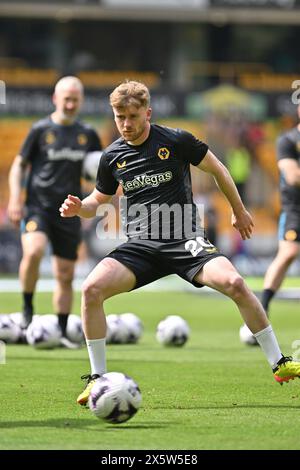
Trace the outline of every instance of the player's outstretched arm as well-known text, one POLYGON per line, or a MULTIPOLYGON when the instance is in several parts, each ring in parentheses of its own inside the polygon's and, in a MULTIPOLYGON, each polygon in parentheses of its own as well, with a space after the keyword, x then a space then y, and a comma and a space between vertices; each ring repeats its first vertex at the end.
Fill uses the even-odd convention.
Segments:
POLYGON ((228 170, 210 150, 208 150, 207 154, 197 167, 211 175, 215 178, 216 183, 231 205, 233 213, 232 216, 232 225, 240 232, 241 236, 244 240, 251 237, 254 224, 251 216, 244 206, 234 182, 228 170))
POLYGON ((64 201, 59 209, 61 217, 71 217, 78 216, 86 218, 90 218, 95 216, 98 208, 101 204, 109 202, 112 196, 104 194, 100 192, 95 188, 91 194, 81 201, 77 196, 69 195, 64 201))

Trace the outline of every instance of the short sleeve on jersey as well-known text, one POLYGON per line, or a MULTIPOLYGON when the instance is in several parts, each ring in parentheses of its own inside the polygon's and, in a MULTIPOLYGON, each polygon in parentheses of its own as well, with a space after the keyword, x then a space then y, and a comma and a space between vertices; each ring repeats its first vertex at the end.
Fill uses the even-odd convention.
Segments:
POLYGON ((111 195, 115 194, 119 184, 117 180, 113 176, 110 168, 107 162, 107 158, 105 153, 103 153, 100 160, 97 176, 96 183, 96 189, 104 194, 111 195))
POLYGON ((298 155, 296 149, 295 144, 287 135, 283 135, 278 138, 277 143, 277 160, 285 159, 287 158, 294 159, 298 162, 298 155))
POLYGON ((188 162, 196 166, 202 161, 206 154, 208 150, 208 145, 205 143, 199 140, 187 131, 180 131, 180 150, 179 155, 180 159, 188 162))
POLYGON ((38 149, 38 140, 40 133, 40 128, 36 127, 32 127, 25 140, 20 151, 20 153, 23 162, 29 162, 33 160, 34 156, 38 149))
POLYGON ((102 150, 102 144, 100 138, 94 129, 91 129, 90 132, 90 140, 89 147, 88 151, 95 151, 102 150))

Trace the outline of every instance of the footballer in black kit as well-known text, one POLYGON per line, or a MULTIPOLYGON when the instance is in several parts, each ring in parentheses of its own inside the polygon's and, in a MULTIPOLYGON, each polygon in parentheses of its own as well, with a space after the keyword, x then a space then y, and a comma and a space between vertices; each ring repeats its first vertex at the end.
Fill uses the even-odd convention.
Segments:
POLYGON ((253 222, 251 215, 245 208, 230 174, 226 168, 206 145, 187 132, 151 124, 150 92, 142 82, 126 80, 114 89, 109 96, 117 129, 122 137, 106 149, 101 157, 96 186, 92 193, 82 200, 70 194, 61 204, 60 213, 63 218, 71 218, 78 215, 87 218, 94 217, 101 205, 108 203, 120 183, 127 198, 127 231, 129 240, 100 261, 85 280, 82 286, 81 309, 90 364, 90 373, 81 377, 87 382, 77 399, 78 405, 86 405, 95 381, 107 371, 105 342, 106 326, 104 302, 115 295, 128 291, 173 272, 191 283, 207 286, 225 294, 234 301, 249 329, 255 336, 272 368, 275 380, 281 383, 300 375, 300 365, 282 354, 272 328, 260 303, 229 260, 225 257, 207 240, 199 222, 192 197, 189 165, 194 164, 198 169, 211 174, 232 208, 231 221, 244 240, 251 238, 253 222), (178 217, 179 212, 185 214, 185 205, 190 216, 190 225, 178 217), (171 222, 162 209, 166 209, 176 208, 174 217, 171 222), (152 219, 152 215, 162 212, 161 224, 159 217, 152 219))
POLYGON ((100 151, 102 147, 97 133, 87 124, 76 121, 69 125, 62 125, 54 123, 50 115, 34 124, 23 145, 20 154, 24 166, 30 164, 31 168, 26 184, 25 216, 21 225, 22 233, 41 231, 47 234, 52 246, 53 254, 66 259, 75 260, 77 256, 77 249, 81 239, 79 218, 63 219, 59 216, 58 209, 62 199, 71 193, 81 196, 81 182, 83 161, 88 152, 100 151))
POLYGON ((197 166, 207 153, 208 146, 186 131, 151 124, 150 132, 146 141, 140 145, 131 145, 121 137, 107 148, 102 154, 97 176, 96 189, 104 194, 113 195, 120 184, 126 197, 126 234, 129 240, 106 256, 116 259, 133 271, 137 280, 136 288, 169 274, 175 273, 186 280, 193 283, 193 278, 206 262, 216 256, 223 256, 206 238, 192 194, 190 168, 190 164, 197 166), (162 207, 171 208, 171 211, 161 211, 162 207))
MULTIPOLYGON (((279 221, 279 228, 278 233, 280 241, 281 240, 293 241, 300 242, 300 185, 292 185, 287 182, 284 174, 281 170, 280 175, 280 187, 282 210, 279 221)), ((277 157, 278 161, 288 158, 289 159, 294 159, 300 166, 300 132, 297 126, 289 131, 284 133, 278 138, 277 145, 277 157)))
MULTIPOLYGON (((280 135, 277 141, 277 154, 278 166, 280 173, 281 212, 278 227, 278 235, 279 241, 277 254, 268 268, 264 278, 264 287, 261 298, 262 304, 268 314, 270 306, 272 300, 282 283, 290 266, 299 255, 300 249, 300 156, 300 128, 298 123, 298 126, 280 135)), ((298 106, 298 115, 300 118, 300 106, 298 106)))
POLYGON ((69 220, 62 220, 59 216, 58 211, 61 199, 72 192, 81 195, 81 174, 90 170, 83 166, 84 160, 101 157, 101 145, 98 135, 90 126, 80 122, 77 117, 84 100, 84 90, 81 82, 76 76, 64 76, 56 83, 52 97, 54 109, 50 116, 40 120, 33 125, 19 153, 15 158, 10 169, 9 180, 10 195, 7 210, 9 219, 15 227, 21 227, 22 258, 19 267, 19 277, 22 288, 23 304, 23 315, 22 326, 25 330, 31 322, 34 314, 34 304, 33 300, 39 275, 40 264, 49 241, 52 248, 52 269, 55 282, 53 290, 53 308, 57 316, 62 335, 60 339, 60 346, 75 349, 78 345, 70 341, 67 335, 68 318, 72 308, 73 296, 73 289, 72 285, 79 244, 81 239, 80 220, 76 218, 69 220), (22 191, 23 181, 26 185, 26 199, 24 203, 22 191))

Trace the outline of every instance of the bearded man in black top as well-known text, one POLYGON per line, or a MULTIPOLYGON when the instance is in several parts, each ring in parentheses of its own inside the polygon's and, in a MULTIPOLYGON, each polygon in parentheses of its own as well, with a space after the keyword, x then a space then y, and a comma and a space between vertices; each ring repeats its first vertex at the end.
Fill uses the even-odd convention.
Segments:
POLYGON ((175 273, 189 282, 199 287, 205 285, 215 289, 230 297, 236 303, 244 320, 255 336, 273 369, 275 379, 280 383, 300 375, 300 364, 282 355, 273 330, 259 301, 249 289, 230 261, 207 240, 196 213, 191 191, 190 164, 213 175, 219 187, 232 207, 232 223, 244 239, 250 238, 253 226, 252 218, 245 208, 229 172, 209 149, 207 145, 183 130, 167 128, 150 123, 151 115, 149 89, 144 84, 133 81, 121 83, 109 96, 116 124, 121 137, 104 151, 100 161, 95 190, 84 200, 70 194, 60 207, 61 217, 94 217, 100 204, 108 203, 120 183, 127 199, 127 214, 126 221, 128 241, 115 249, 98 264, 85 281, 82 290, 82 318, 92 372, 88 376, 85 388, 76 401, 82 405, 86 404, 91 389, 97 378, 106 372, 105 349, 106 322, 103 307, 103 301, 117 294, 129 291, 169 274, 175 273), (167 206, 170 210, 174 216, 165 218, 167 206))
POLYGON ((67 320, 71 310, 73 293, 72 284, 78 247, 81 239, 79 218, 62 219, 57 212, 62 200, 71 192, 81 198, 81 177, 84 158, 91 152, 101 150, 101 144, 97 133, 88 125, 77 120, 77 116, 83 101, 83 86, 78 78, 70 76, 63 78, 56 83, 53 99, 55 110, 51 115, 34 124, 23 144, 20 153, 13 162, 9 177, 10 194, 8 213, 10 220, 17 226, 21 223, 23 256, 20 265, 19 274, 23 291, 23 323, 26 328, 31 321, 34 312, 33 305, 33 296, 39 275, 39 266, 49 240, 53 251, 53 270, 56 283, 53 298, 53 304, 62 332, 61 345, 67 347, 75 346, 66 337, 67 320), (25 205, 22 199, 22 182, 25 175, 27 179, 25 205))
MULTIPOLYGON (((270 302, 281 285, 289 267, 298 256, 300 251, 300 123, 297 126, 279 136, 277 143, 277 154, 278 166, 280 173, 280 184, 281 204, 282 208, 278 226, 279 247, 275 258, 267 270, 264 281, 264 290, 262 296, 262 303, 266 311, 268 312, 270 302)), ((298 115, 300 118, 300 105, 298 108, 298 115)))

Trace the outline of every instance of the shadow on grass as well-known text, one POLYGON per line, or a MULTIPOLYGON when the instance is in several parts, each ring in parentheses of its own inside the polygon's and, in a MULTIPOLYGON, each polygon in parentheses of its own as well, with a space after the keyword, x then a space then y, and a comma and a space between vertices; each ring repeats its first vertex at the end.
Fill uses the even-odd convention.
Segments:
POLYGON ((85 357, 72 357, 67 356, 63 357, 51 356, 46 357, 46 355, 44 356, 16 356, 10 355, 7 357, 7 361, 13 360, 17 361, 21 361, 23 362, 24 360, 29 361, 48 361, 52 362, 55 361, 55 362, 60 361, 68 362, 69 361, 85 361, 88 359, 85 357))
MULTIPOLYGON (((52 356, 45 354, 46 355, 32 356, 20 356, 8 355, 7 362, 12 361, 37 361, 62 362, 78 362, 87 361, 87 357, 80 356, 76 357, 67 356, 59 357, 52 355, 52 356)), ((156 359, 134 358, 130 357, 130 359, 118 357, 119 358, 109 358, 109 362, 112 363, 116 362, 119 363, 128 363, 128 359, 129 361, 134 363, 165 364, 169 364, 171 363, 176 364, 180 364, 201 362, 200 360, 195 362, 195 359, 187 359, 183 358, 178 360, 173 358, 167 359, 156 359)), ((216 360, 215 363, 220 362, 216 360)))
MULTIPOLYGON (((285 409, 290 411, 291 409, 296 410, 300 410, 300 405, 293 406, 289 404, 284 405, 276 404, 233 404, 231 405, 227 405, 221 406, 217 405, 197 406, 187 406, 183 407, 179 406, 176 407, 172 406, 152 406, 151 409, 156 410, 203 410, 224 410, 229 409, 227 410, 240 409, 253 409, 251 410, 260 409, 280 409, 284 410, 285 409)), ((1 428, 1 423, 0 426, 1 428)))
POLYGON ((114 430, 128 430, 155 429, 165 428, 170 426, 170 422, 164 422, 146 421, 142 423, 131 423, 127 422, 123 424, 113 425, 100 420, 90 419, 73 419, 57 419, 30 421, 23 420, 19 421, 4 421, 0 422, 0 429, 29 428, 39 427, 44 428, 71 429, 88 429, 92 427, 94 432, 98 426, 99 432, 110 432, 114 430))

